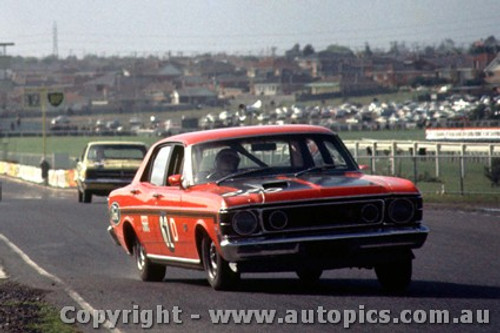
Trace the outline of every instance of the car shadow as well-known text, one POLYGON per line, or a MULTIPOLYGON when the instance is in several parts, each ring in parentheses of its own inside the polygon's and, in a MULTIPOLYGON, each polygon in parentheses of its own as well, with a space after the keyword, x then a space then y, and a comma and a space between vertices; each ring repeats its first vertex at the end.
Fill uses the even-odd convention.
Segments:
MULTIPOLYGON (((424 298, 474 299, 500 299, 500 287, 465 284, 449 282, 418 280, 413 281, 407 291, 400 293, 388 293, 382 289, 376 279, 371 280, 363 279, 322 279, 317 283, 313 285, 305 285, 298 279, 243 278, 235 289, 233 289, 234 292, 249 293, 302 295, 324 295, 338 296, 387 297, 424 298)), ((201 279, 167 279, 163 282, 168 283, 180 283, 201 286, 208 286, 207 280, 201 279)))

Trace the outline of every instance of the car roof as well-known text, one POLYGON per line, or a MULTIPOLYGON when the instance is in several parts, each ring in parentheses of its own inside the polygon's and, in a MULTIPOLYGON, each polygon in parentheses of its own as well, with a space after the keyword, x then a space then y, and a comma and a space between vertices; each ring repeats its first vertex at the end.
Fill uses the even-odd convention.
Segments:
POLYGON ((209 141, 245 137, 264 135, 294 134, 309 133, 332 134, 333 132, 325 127, 309 125, 268 125, 264 126, 256 126, 234 127, 200 131, 185 133, 169 137, 160 141, 161 142, 180 142, 186 145, 190 145, 209 141))
POLYGON ((136 145, 147 146, 145 143, 136 141, 92 141, 87 143, 88 146, 95 145, 136 145))

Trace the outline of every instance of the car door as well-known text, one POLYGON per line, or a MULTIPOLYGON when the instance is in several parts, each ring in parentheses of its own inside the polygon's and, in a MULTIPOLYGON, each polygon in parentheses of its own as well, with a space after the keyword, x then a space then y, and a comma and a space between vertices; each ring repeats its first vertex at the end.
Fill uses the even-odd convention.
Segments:
POLYGON ((143 184, 146 194, 144 205, 146 208, 144 211, 145 215, 141 216, 141 221, 148 224, 150 235, 154 238, 154 242, 150 245, 149 254, 171 257, 177 257, 178 251, 179 240, 175 218, 175 213, 181 210, 181 189, 177 186, 171 186, 168 182, 168 176, 179 173, 182 165, 184 148, 180 145, 174 144, 167 144, 158 148, 153 155, 148 179, 143 184))

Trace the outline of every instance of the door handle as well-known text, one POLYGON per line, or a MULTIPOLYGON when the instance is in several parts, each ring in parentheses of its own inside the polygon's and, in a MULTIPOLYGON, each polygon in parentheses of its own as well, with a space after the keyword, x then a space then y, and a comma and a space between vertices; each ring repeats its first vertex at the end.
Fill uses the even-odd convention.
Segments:
POLYGON ((131 194, 136 195, 140 193, 140 191, 136 189, 134 189, 130 191, 131 194))
POLYGON ((152 196, 157 199, 158 199, 162 197, 163 197, 163 195, 158 193, 154 193, 152 196))

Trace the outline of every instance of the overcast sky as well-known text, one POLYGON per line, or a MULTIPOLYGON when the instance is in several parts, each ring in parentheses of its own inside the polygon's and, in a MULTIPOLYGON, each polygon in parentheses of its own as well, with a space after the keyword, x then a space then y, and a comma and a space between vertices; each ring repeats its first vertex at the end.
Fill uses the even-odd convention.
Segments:
POLYGON ((302 47, 310 43, 316 51, 324 50, 328 45, 337 44, 361 51, 368 42, 372 49, 379 48, 388 49, 391 41, 405 42, 408 47, 437 45, 446 38, 452 38, 458 46, 468 46, 473 41, 493 35, 500 40, 500 0, 278 0, 79 0, 2 0, 0 6, 0 42, 14 42, 15 46, 7 48, 7 54, 42 57, 52 54, 54 49, 54 23, 57 27, 57 50, 60 57, 75 55, 79 57, 89 54, 112 56, 122 56, 154 54, 160 56, 182 52, 186 55, 223 52, 234 54, 245 54, 261 55, 270 53, 272 47, 276 47, 277 53, 282 54, 297 43, 302 47))

